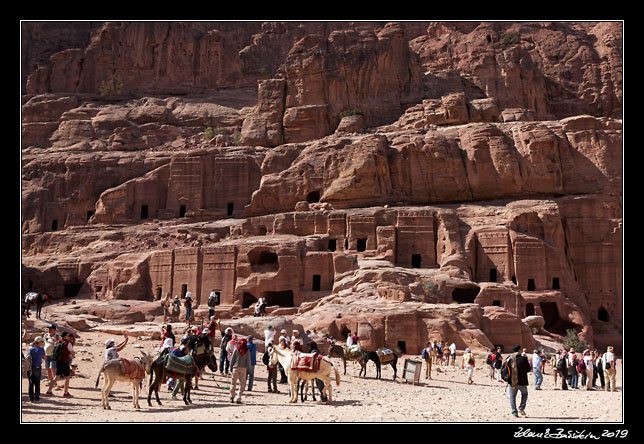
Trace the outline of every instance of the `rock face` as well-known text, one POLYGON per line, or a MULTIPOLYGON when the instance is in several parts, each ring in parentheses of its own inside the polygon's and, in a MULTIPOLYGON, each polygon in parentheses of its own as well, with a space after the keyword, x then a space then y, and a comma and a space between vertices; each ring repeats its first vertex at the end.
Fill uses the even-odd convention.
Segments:
MULTIPOLYGON (((117 303, 103 315, 139 323, 123 314, 122 304, 157 300, 167 293, 182 296, 191 291, 200 317, 211 290, 221 294, 220 316, 255 336, 264 331, 260 324, 243 320, 260 297, 267 298, 269 315, 285 318, 283 323, 344 339, 347 331, 357 331, 367 348, 387 347, 415 355, 431 339, 455 342, 458 348, 490 349, 493 345, 535 347, 532 329, 560 337, 573 328, 591 345, 613 345, 620 351, 622 320, 622 28, 620 23, 428 23, 308 22, 302 23, 180 22, 89 23, 72 30, 64 24, 25 22, 23 26, 22 177, 22 291, 52 291, 57 298, 89 297, 117 303)), ((148 320, 155 315, 150 308, 141 319, 148 320)))

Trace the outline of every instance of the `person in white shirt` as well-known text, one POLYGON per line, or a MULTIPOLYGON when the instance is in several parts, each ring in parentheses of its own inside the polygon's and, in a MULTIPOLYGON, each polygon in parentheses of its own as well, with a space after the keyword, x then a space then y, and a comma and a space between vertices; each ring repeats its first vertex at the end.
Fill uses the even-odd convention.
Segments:
POLYGON ((603 356, 603 364, 605 380, 606 383, 605 390, 614 392, 616 388, 615 386, 616 380, 615 360, 615 356, 613 353, 614 348, 611 346, 607 346, 607 352, 603 356))
POLYGON ((275 334, 276 333, 274 328, 272 325, 268 325, 266 330, 264 330, 265 346, 268 347, 268 345, 274 342, 275 334))
POLYGON ((287 331, 284 329, 282 329, 280 338, 277 340, 279 341, 282 339, 284 339, 286 347, 290 347, 290 343, 291 339, 290 338, 287 334, 287 331))
POLYGON ((455 364, 456 354, 456 347, 455 343, 451 343, 451 344, 449 347, 452 362, 452 366, 456 365, 455 364))
POLYGON ((347 348, 350 348, 353 344, 353 340, 350 330, 347 334, 347 338, 346 343, 347 348))
POLYGON ((584 363, 585 369, 585 375, 582 375, 582 385, 585 383, 587 390, 593 390, 592 386, 593 372, 593 357, 591 351, 588 349, 584 350, 582 359, 584 363))
POLYGON ((105 355, 105 362, 110 360, 119 358, 118 352, 120 352, 126 345, 128 341, 128 337, 127 333, 124 333, 124 341, 117 345, 115 345, 114 339, 109 339, 105 342, 106 346, 105 355))

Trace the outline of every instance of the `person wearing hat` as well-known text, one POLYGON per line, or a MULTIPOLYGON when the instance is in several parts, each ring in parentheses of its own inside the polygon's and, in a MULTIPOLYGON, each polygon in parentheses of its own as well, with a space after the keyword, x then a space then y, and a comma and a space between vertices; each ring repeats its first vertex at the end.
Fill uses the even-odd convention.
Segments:
POLYGON ((56 332, 56 326, 52 324, 48 326, 48 332, 44 334, 43 338, 45 342, 44 348, 46 355, 45 367, 47 370, 47 376, 48 382, 53 381, 56 375, 56 361, 50 358, 55 344, 61 339, 61 335, 56 332))
POLYGON ((111 338, 106 340, 105 345, 106 348, 105 353, 105 362, 110 360, 119 358, 118 352, 120 352, 126 345, 128 341, 128 336, 127 331, 124 335, 124 341, 117 345, 115 345, 115 341, 111 338))
POLYGON ((606 392, 610 391, 615 392, 616 388, 615 384, 616 382, 616 359, 614 353, 614 346, 608 346, 606 352, 603 356, 603 370, 605 377, 605 383, 606 381, 605 390, 606 392))
POLYGON ((29 371, 27 371, 27 375, 29 383, 28 390, 29 398, 31 402, 38 402, 40 399, 40 386, 42 362, 46 357, 45 348, 44 350, 45 341, 41 336, 37 336, 27 351, 31 358, 31 366, 29 371))
POLYGON ((473 354, 470 348, 466 348, 465 352, 462 357, 462 369, 467 367, 467 374, 468 378, 467 381, 468 385, 473 383, 473 373, 475 365, 475 359, 473 354))

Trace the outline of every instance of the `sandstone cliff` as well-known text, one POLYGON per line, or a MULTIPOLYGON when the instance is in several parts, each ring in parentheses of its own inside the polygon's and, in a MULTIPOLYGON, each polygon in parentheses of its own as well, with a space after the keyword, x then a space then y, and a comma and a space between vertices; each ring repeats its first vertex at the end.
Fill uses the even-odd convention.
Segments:
POLYGON ((493 344, 534 346, 533 333, 522 319, 540 315, 547 333, 560 336, 573 327, 589 344, 599 346, 620 337, 622 322, 622 23, 531 23, 205 22, 87 23, 72 29, 65 24, 23 23, 22 188, 22 290, 52 290, 56 297, 151 300, 192 290, 200 317, 210 290, 222 294, 222 317, 243 317, 260 296, 268 299, 270 314, 292 317, 298 324, 342 338, 347 330, 357 331, 369 347, 385 346, 416 354, 429 338, 455 341, 458 347, 490 348, 493 344))

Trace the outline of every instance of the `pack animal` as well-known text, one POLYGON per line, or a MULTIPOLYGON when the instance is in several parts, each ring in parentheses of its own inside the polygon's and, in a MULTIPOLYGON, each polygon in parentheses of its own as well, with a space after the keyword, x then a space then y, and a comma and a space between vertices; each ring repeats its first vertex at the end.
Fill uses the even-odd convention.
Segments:
POLYGON ((104 376, 104 383, 101 392, 102 408, 111 410, 108 398, 111 390, 115 382, 119 381, 131 383, 133 388, 133 404, 136 409, 140 408, 139 401, 139 393, 141 382, 145 379, 145 375, 153 361, 153 355, 141 351, 142 357, 136 357, 132 360, 121 358, 114 359, 104 362, 99 372, 95 386, 98 387, 101 372, 104 376))
POLYGON ((24 316, 25 314, 28 319, 29 315, 29 309, 33 304, 36 308, 36 318, 39 319, 41 318, 41 311, 44 304, 48 302, 52 302, 52 293, 41 294, 43 293, 28 292, 24 297, 22 301, 22 310, 24 316))
POLYGON ((337 345, 332 345, 329 349, 327 357, 338 357, 343 360, 344 370, 344 375, 346 375, 346 365, 347 361, 355 361, 360 364, 361 368, 359 375, 363 373, 366 375, 366 365, 368 361, 368 356, 366 351, 360 345, 354 345, 348 350, 344 347, 337 345))
MULTIPOLYGON (((148 373, 150 374, 148 399, 148 405, 152 406, 151 401, 152 393, 155 393, 156 400, 158 405, 162 405, 159 395, 159 387, 168 376, 175 377, 174 372, 166 369, 168 355, 164 355, 153 360, 148 373)), ((186 405, 191 404, 190 394, 192 377, 195 373, 194 370, 197 369, 200 371, 207 366, 214 372, 218 371, 217 363, 213 354, 209 353, 193 355, 193 372, 190 374, 177 375, 177 377, 186 379, 184 390, 184 395, 183 400, 186 405)))
MULTIPOLYGON (((397 374, 397 363, 398 357, 396 353, 392 352, 382 355, 375 351, 367 352, 368 356, 368 360, 372 360, 376 366, 377 374, 376 378, 379 379, 381 378, 381 366, 383 365, 390 364, 394 371, 394 375, 393 379, 396 380, 397 374), (385 355, 388 359, 385 363, 385 355)), ((365 371, 365 377, 366 375, 366 369, 365 371)))
POLYGON ((331 373, 334 372, 337 386, 340 386, 340 374, 328 357, 323 357, 320 361, 317 371, 301 371, 293 368, 294 359, 294 353, 288 349, 282 349, 279 347, 272 347, 270 355, 270 359, 271 365, 276 365, 278 361, 285 370, 287 374, 290 387, 290 403, 296 403, 298 395, 298 380, 308 380, 319 379, 324 383, 323 394, 326 395, 328 404, 332 402, 332 396, 331 373))

